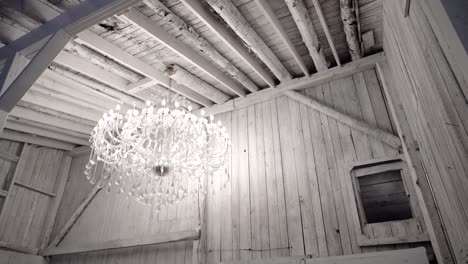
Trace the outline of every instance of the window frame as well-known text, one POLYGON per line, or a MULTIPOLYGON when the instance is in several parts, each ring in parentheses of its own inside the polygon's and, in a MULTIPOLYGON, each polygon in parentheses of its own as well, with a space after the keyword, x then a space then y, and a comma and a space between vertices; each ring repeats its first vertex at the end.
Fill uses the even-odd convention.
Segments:
POLYGON ((430 241, 428 234, 426 230, 421 211, 416 198, 416 192, 415 188, 416 184, 412 179, 404 155, 397 155, 397 156, 381 158, 364 161, 352 162, 345 165, 350 180, 348 185, 349 199, 349 207, 352 212, 352 216, 355 228, 356 235, 359 246, 370 246, 417 242, 430 241), (412 218, 408 219, 374 223, 368 224, 366 218, 361 201, 357 178, 381 172, 394 170, 400 170, 403 184, 406 192, 409 196, 409 200, 412 214, 412 218), (412 232, 395 235, 393 234, 383 237, 376 238, 372 234, 374 230, 391 230, 392 228, 405 226, 412 232))

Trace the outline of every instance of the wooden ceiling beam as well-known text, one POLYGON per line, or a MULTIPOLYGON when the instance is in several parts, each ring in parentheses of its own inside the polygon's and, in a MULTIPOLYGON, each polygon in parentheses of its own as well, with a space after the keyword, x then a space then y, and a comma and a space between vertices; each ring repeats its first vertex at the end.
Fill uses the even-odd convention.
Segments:
POLYGON ((334 41, 331 34, 324 15, 321 7, 320 4, 319 0, 312 0, 315 9, 322 27, 326 36, 328 42, 332 51, 335 60, 337 65, 341 66, 340 58, 339 58, 334 41))
MULTIPOLYGON (((155 83, 167 88, 171 89, 185 96, 191 100, 205 106, 213 104, 205 98, 211 99, 210 96, 205 97, 197 93, 198 87, 194 86, 189 86, 189 88, 174 84, 164 71, 162 72, 138 58, 135 57, 109 41, 88 30, 86 30, 78 34, 77 42, 86 46, 116 61, 154 81, 155 83)), ((124 89, 131 93, 135 93, 140 90, 139 88, 134 91, 129 91, 130 89, 137 88, 134 86, 147 85, 149 79, 143 79, 142 83, 134 85, 130 84, 124 89)), ((174 78, 175 82, 180 82, 180 81, 174 78)), ((199 77, 193 76, 194 79, 199 77)), ((216 89, 213 86, 212 89, 216 89)))
POLYGON ((196 77, 181 67, 177 65, 171 65, 166 70, 167 74, 175 79, 177 79, 179 84, 184 85, 188 87, 197 87, 197 92, 212 100, 217 103, 223 103, 229 100, 230 98, 229 96, 202 80, 196 77))
POLYGON ((375 68, 376 63, 385 59, 384 53, 378 53, 343 65, 342 67, 337 67, 321 72, 316 73, 309 77, 298 78, 282 83, 275 88, 264 89, 252 94, 247 95, 245 98, 234 98, 220 105, 214 105, 210 107, 197 110, 196 112, 203 110, 208 114, 218 114, 249 106, 250 105, 262 102, 281 96, 283 96, 285 91, 295 90, 299 90, 315 86, 327 82, 339 79, 356 73, 375 68))
MULTIPOLYGON (((125 103, 130 104, 135 103, 139 109, 145 106, 144 100, 128 94, 124 91, 120 91, 106 86, 100 83, 65 70, 55 67, 53 71, 47 69, 46 73, 52 74, 54 78, 63 80, 67 78, 85 86, 82 88, 91 87, 97 96, 105 96, 109 99, 121 104, 125 107, 125 103)), ((142 75, 147 76, 148 73, 145 72, 145 62, 139 64, 132 61, 133 56, 120 56, 114 57, 112 52, 116 46, 106 40, 101 43, 94 41, 95 42, 82 43, 83 41, 77 38, 76 41, 81 44, 89 44, 85 46, 104 54, 116 61, 122 61, 126 62, 130 61, 129 65, 120 63, 125 66, 120 67, 134 66, 138 69, 136 72, 143 71, 142 75), (108 48, 104 51, 95 48, 100 46, 108 48), (92 47, 88 46, 91 44, 95 45, 92 47)), ((150 75, 154 79, 167 85, 167 88, 171 88, 175 91, 183 95, 191 100, 204 106, 208 106, 213 105, 211 101, 187 88, 172 82, 161 72, 156 69, 146 69, 150 71, 158 71, 150 75)), ((40 1, 28 1, 25 6, 33 12, 38 12, 47 19, 52 19, 64 12, 57 7, 49 5, 48 3, 40 1)), ((84 71, 90 73, 94 77, 98 79, 99 75, 93 74, 93 71, 89 71, 89 68, 95 69, 104 76, 112 75, 115 73, 105 74, 101 68, 85 60, 90 59, 77 57, 82 62, 76 71, 80 72, 84 71)), ((30 18, 17 11, 9 8, 9 11, 14 12, 16 16, 21 16, 21 20, 27 24, 29 29, 33 29, 40 26, 41 23, 30 18)), ((126 82, 118 76, 114 75, 116 80, 120 80, 120 84, 112 80, 107 78, 108 84, 116 84, 121 88, 126 82)), ((122 76, 128 75, 129 79, 133 79, 137 77, 136 73, 132 74, 129 70, 127 74, 122 76)), ((82 33, 85 37, 87 32, 100 38, 100 37, 85 29, 82 33)), ((124 51, 117 47, 115 50, 117 54, 124 51)), ((123 90, 129 89, 132 84, 128 84, 123 90)), ((104 57, 94 60, 106 60, 104 57)), ((73 82, 66 82, 73 86, 73 82)), ((127 67, 133 70, 136 70, 132 67, 127 67)), ((66 64, 66 60, 61 62, 66 64)), ((77 52, 80 54, 83 52, 77 52)))
POLYGON ((243 87, 216 67, 210 62, 187 46, 179 40, 174 37, 160 26, 155 23, 137 10, 132 8, 127 12, 122 15, 122 16, 133 24, 141 29, 155 39, 191 63, 216 80, 234 93, 241 97, 244 97, 246 93, 243 87))
MULTIPOLYGON (((8 140, 28 143, 37 145, 42 146, 59 149, 66 150, 68 151, 73 149, 77 145, 49 138, 39 136, 35 136, 28 134, 7 129, 5 129, 0 136, 0 138, 8 140)), ((1 242, 0 245, 1 248, 1 242)))
POLYGON ((11 120, 10 117, 7 123, 6 122, 5 128, 12 130, 30 134, 54 139, 79 145, 89 145, 90 143, 88 139, 89 135, 83 134, 79 137, 65 131, 59 132, 39 127, 27 122, 19 122, 15 120, 11 120))
POLYGON ((291 75, 278 58, 260 37, 233 3, 229 0, 206 0, 210 5, 224 20, 231 28, 258 56, 281 82, 292 79, 291 75))
POLYGON ((297 26, 302 37, 303 41, 307 48, 318 72, 328 69, 328 63, 324 55, 322 46, 319 41, 307 8, 302 0, 285 0, 289 10, 297 26))
POLYGON ((78 55, 83 58, 90 62, 103 68, 108 71, 118 75, 132 82, 137 82, 143 79, 142 75, 126 67, 121 64, 114 61, 87 47, 79 44, 74 41, 71 41, 65 46, 65 50, 69 51, 70 53, 78 55))
POLYGON ((251 92, 255 92, 259 90, 256 84, 251 81, 247 76, 234 65, 224 57, 205 39, 198 34, 195 29, 186 23, 165 6, 159 0, 144 0, 144 3, 152 9, 159 18, 161 18, 165 25, 167 25, 174 29, 184 37, 187 41, 191 41, 198 51, 204 54, 228 73, 236 80, 251 92))
POLYGON ((26 49, 28 49, 27 53, 34 53, 40 49, 43 45, 36 45, 37 43, 60 30, 62 30, 66 34, 72 36, 115 14, 124 10, 139 2, 141 0, 96 0, 83 2, 76 6, 68 10, 63 14, 57 16, 11 43, 7 45, 8 48, 4 47, 0 49, 0 58, 4 58, 17 52, 21 52, 26 49))
POLYGON ((346 35, 346 39, 348 47, 349 52, 353 61, 361 58, 361 46, 359 40, 358 32, 357 27, 357 23, 355 11, 355 6, 356 2, 352 0, 340 0, 340 12, 344 31, 346 35))
POLYGON ((255 0, 257 5, 263 13, 266 18, 273 27, 281 39, 286 45, 286 46, 293 56, 295 60, 303 72, 305 76, 309 76, 310 74, 308 69, 297 50, 295 46, 292 42, 284 28, 279 20, 274 13, 274 12, 267 0, 255 0))
POLYGON ((20 106, 16 106, 10 113, 9 118, 13 118, 46 124, 52 126, 64 128, 72 131, 80 133, 87 134, 91 133, 93 128, 92 126, 80 123, 60 117, 40 112, 27 108, 20 106))
MULTIPOLYGON (((12 78, 11 83, 8 87, 4 87, 5 91, 0 98, 0 109, 9 113, 27 92, 33 84, 46 69, 63 48, 70 39, 70 35, 61 30, 60 30, 53 34, 30 61, 26 57, 24 62, 29 61, 29 63, 20 71, 15 74, 14 78, 12 78)), ((8 71, 8 73, 15 69, 13 64, 9 64, 10 67, 2 70, 4 71, 8 71)), ((12 58, 17 57, 19 51, 12 53, 12 58)), ((11 47, 8 45, 2 48, 9 50, 11 47)), ((7 78, 9 74, 5 74, 5 78, 7 78)), ((2 84, 6 81, 0 81, 2 84)))
POLYGON ((109 72, 102 68, 98 66, 91 63, 85 59, 77 55, 75 55, 65 51, 62 51, 53 61, 75 71, 85 75, 91 78, 107 85, 121 91, 125 91, 125 87, 131 82, 116 74, 109 72))
POLYGON ((257 74, 271 87, 275 87, 275 81, 271 74, 265 70, 249 52, 243 44, 234 36, 231 33, 226 27, 211 14, 207 7, 202 4, 200 0, 181 0, 182 3, 191 11, 213 32, 221 39, 226 46, 227 46, 239 57, 257 74))

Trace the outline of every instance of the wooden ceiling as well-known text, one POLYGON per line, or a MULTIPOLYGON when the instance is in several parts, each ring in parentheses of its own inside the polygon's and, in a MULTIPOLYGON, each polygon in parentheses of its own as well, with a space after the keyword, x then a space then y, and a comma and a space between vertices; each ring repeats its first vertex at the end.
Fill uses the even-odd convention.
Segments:
MULTIPOLYGON (((288 0, 168 0, 164 1, 148 0, 135 6, 131 11, 110 18, 84 32, 70 42, 10 114, 5 131, 18 131, 80 145, 87 144, 90 130, 103 113, 117 104, 142 106, 146 99, 156 99, 178 92, 189 98, 194 108, 206 107, 276 86, 291 78, 295 79, 315 74, 317 70, 287 3, 296 6, 298 1, 288 0), (234 22, 229 20, 229 15, 237 16, 234 22), (256 44, 246 41, 253 38, 256 44)), ((315 31, 322 51, 331 68, 351 61, 340 12, 340 0, 303 0, 315 31), (332 43, 327 40, 327 29, 332 43), (332 47, 336 49, 336 57, 333 53, 332 47), (340 58, 338 64, 334 57, 340 58)), ((4 46, 81 2, 77 0, 23 0, 23 10, 15 10, 0 2, 0 41, 4 46)), ((382 48, 382 0, 358 0, 358 33, 373 32, 375 44, 367 48, 364 55, 380 52, 382 48)))

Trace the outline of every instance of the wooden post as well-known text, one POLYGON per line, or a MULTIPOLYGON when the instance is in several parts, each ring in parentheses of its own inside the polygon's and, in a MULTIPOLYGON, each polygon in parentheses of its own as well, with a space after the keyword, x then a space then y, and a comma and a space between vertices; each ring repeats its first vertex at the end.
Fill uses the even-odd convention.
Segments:
POLYGON ((438 263, 442 264, 449 263, 454 263, 441 218, 440 218, 436 202, 432 194, 432 190, 425 171, 423 162, 420 157, 418 146, 417 142, 413 136, 405 113, 403 109, 397 92, 394 86, 393 78, 388 63, 385 61, 377 62, 377 71, 382 83, 383 89, 400 138, 402 143, 403 150, 415 185, 417 196, 426 225, 438 263))

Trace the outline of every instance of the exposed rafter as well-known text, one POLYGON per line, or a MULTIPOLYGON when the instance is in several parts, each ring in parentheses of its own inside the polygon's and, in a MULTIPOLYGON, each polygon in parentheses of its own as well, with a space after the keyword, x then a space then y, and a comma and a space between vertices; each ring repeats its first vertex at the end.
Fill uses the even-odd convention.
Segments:
POLYGON ((323 52, 322 46, 318 39, 317 35, 314 28, 307 8, 302 0, 285 0, 286 3, 299 30, 302 37, 304 43, 308 49, 309 53, 311 57, 314 62, 317 71, 322 71, 328 69, 328 64, 323 52))
MULTIPOLYGON (((170 88, 192 100, 205 106, 211 103, 204 97, 193 92, 191 92, 189 88, 173 84, 168 76, 162 71, 167 66, 161 65, 161 69, 157 69, 153 66, 149 65, 140 59, 133 56, 109 41, 88 30, 86 30, 78 34, 77 42, 101 53, 135 71, 143 75, 166 88, 170 88)), ((143 79, 141 83, 137 84, 136 86, 148 84, 149 79, 143 79)), ((127 91, 135 87, 129 84, 126 88, 127 91)), ((192 89, 197 93, 197 88, 192 86, 192 89)), ((136 91, 130 92, 135 94, 136 91)), ((177 82, 179 80, 173 79, 177 82)), ((152 86, 150 83, 148 87, 152 86)), ((198 77, 193 76, 194 78, 198 77)))
POLYGON ((131 70, 112 60, 107 58, 96 52, 82 45, 78 44, 72 41, 66 45, 65 50, 69 51, 70 53, 78 55, 83 58, 94 64, 99 66, 105 69, 110 72, 114 73, 132 82, 137 82, 143 79, 141 75, 131 70))
POLYGON ((273 27, 281 39, 286 45, 289 50, 293 56, 295 60, 303 72, 305 76, 309 76, 309 71, 307 67, 302 59, 295 46, 292 42, 284 28, 279 20, 274 13, 274 12, 267 0, 255 0, 257 5, 263 13, 266 18, 273 27))
POLYGON ((179 40, 174 37, 160 26, 155 23, 137 10, 132 7, 130 10, 122 15, 124 17, 152 37, 157 40, 180 56, 199 68, 219 82, 234 93, 242 97, 246 94, 242 86, 229 77, 203 57, 194 51, 179 40))
MULTIPOLYGON (((264 89, 252 94, 247 95, 245 98, 234 98, 221 105, 215 105, 207 108, 203 108, 204 111, 209 114, 218 114, 249 106, 250 105, 266 101, 283 95, 285 91, 295 90, 299 90, 318 85, 360 72, 374 68, 376 63, 385 59, 383 52, 365 57, 359 60, 345 64, 341 67, 336 67, 322 72, 316 73, 310 77, 296 78, 280 84, 275 88, 264 89)), ((199 109, 198 112, 202 110, 203 109, 199 109)))
POLYGON ((126 9, 139 2, 141 0, 96 0, 94 1, 86 1, 70 9, 65 13, 56 17, 4 47, 0 49, 0 58, 5 58, 12 55, 17 52, 24 52, 28 54, 32 54, 39 50, 45 42, 44 39, 62 29, 64 33, 72 36, 109 17, 126 9))
POLYGON ((361 50, 358 33, 357 27, 357 23, 355 11, 355 1, 351 0, 340 0, 340 12, 344 30, 348 46, 348 50, 351 56, 352 60, 356 60, 361 58, 361 50))
POLYGON ((312 0, 316 12, 319 18, 322 27, 326 36, 331 49, 335 60, 338 66, 342 66, 335 46, 334 41, 331 34, 321 7, 320 4, 319 0, 312 0))
POLYGON ((282 81, 288 80, 292 78, 290 74, 270 48, 265 43, 256 32, 236 7, 230 0, 206 0, 213 8, 226 22, 231 28, 257 55, 268 67, 279 80, 282 81))
MULTIPOLYGON (((98 0, 96 1, 87 1, 48 21, 44 24, 36 28, 5 46, 0 49, 0 58, 5 59, 9 62, 3 70, 7 74, 2 74, 0 82, 1 86, 5 91, 0 98, 0 108, 5 114, 11 111, 14 107, 28 91, 32 85, 52 61, 73 35, 93 25, 106 18, 124 10, 129 7, 138 2, 138 0, 98 0), (15 62, 19 54, 31 60, 21 71, 16 72, 13 77, 9 73, 18 68, 15 62), (3 85, 10 83, 10 85, 6 86, 3 85)), ((0 127, 4 127, 5 118, 2 118, 0 127)))
MULTIPOLYGON (((8 87, 4 87, 5 91, 0 98, 0 109, 6 112, 10 112, 16 104, 27 92, 33 84, 42 73, 66 44, 69 40, 71 36, 60 30, 53 34, 39 51, 23 70, 19 72, 8 87)), ((10 71, 14 65, 10 65, 10 67, 2 70, 10 71)), ((19 50, 11 56, 16 57, 19 50)), ((9 48, 9 45, 2 48, 2 49, 9 48)))
POLYGON ((181 0, 182 3, 197 16, 200 20, 204 22, 208 28, 218 36, 224 43, 227 46, 238 56, 255 72, 271 87, 275 87, 275 83, 274 79, 256 60, 248 51, 239 40, 230 33, 228 29, 209 12, 208 8, 201 3, 200 0, 181 0))
POLYGON ((225 58, 206 40, 197 33, 194 28, 189 25, 176 15, 160 2, 157 0, 144 0, 145 4, 149 6, 154 11, 156 15, 160 17, 164 23, 174 29, 184 37, 188 41, 192 42, 197 48, 197 50, 209 57, 214 62, 222 68, 236 80, 249 90, 252 92, 258 91, 258 86, 254 83, 242 72, 238 68, 225 58))

